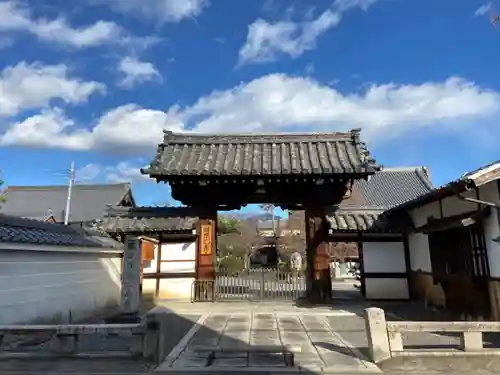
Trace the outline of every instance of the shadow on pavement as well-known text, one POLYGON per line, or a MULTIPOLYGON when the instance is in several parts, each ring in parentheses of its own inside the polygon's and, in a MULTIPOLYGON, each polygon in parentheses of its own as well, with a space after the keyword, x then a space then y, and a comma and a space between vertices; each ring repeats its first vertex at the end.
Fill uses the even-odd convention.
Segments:
MULTIPOLYGON (((181 367, 187 370, 191 369, 192 373, 219 374, 221 366, 238 367, 243 371, 245 365, 251 364, 264 367, 268 366, 286 368, 294 365, 290 360, 290 355, 279 354, 283 351, 282 346, 276 347, 269 343, 273 340, 266 340, 266 335, 272 336, 275 332, 275 326, 266 326, 268 320, 263 320, 259 342, 250 345, 248 340, 238 339, 239 333, 245 330, 243 321, 239 323, 237 318, 232 319, 233 328, 228 330, 224 327, 228 333, 222 335, 215 319, 200 327, 194 337, 195 342, 186 342, 187 346, 182 349, 179 345, 203 314, 197 312, 180 314, 168 309, 167 322, 167 330, 164 343, 167 355, 166 360, 171 362, 173 367, 182 359, 181 367), (222 344, 227 351, 219 350, 222 344)), ((60 374, 64 373, 83 374, 129 374, 152 373, 160 363, 137 358, 121 358, 77 359, 58 357, 60 358, 4 359, 0 360, 0 371, 1 375, 16 374, 60 374)), ((131 345, 131 337, 83 336, 78 343, 79 350, 89 353, 102 353, 106 351, 127 351, 131 345)), ((22 348, 16 348, 16 351, 46 353, 50 350, 48 341, 36 345, 22 348)), ((144 301, 140 312, 144 314, 156 305, 150 301, 144 301)), ((266 375, 275 371, 252 371, 253 375, 266 375)), ((124 317, 106 317, 106 322, 116 322, 124 317)), ((318 372, 302 369, 303 374, 313 374, 318 372)), ((164 368, 160 373, 170 373, 169 368, 164 368)))

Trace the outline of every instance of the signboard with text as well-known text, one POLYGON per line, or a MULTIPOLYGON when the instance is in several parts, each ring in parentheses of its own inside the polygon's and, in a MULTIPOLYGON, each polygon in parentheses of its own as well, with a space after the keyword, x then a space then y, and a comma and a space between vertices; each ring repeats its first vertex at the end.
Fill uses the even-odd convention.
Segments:
POLYGON ((138 238, 131 236, 127 236, 125 243, 125 248, 123 257, 122 268, 121 308, 125 312, 135 312, 139 310, 140 300, 140 288, 141 248, 140 250, 141 242, 138 238))
POLYGON ((201 252, 200 250, 201 255, 211 255, 212 253, 213 239, 213 233, 212 231, 213 229, 211 224, 202 224, 201 227, 201 252))

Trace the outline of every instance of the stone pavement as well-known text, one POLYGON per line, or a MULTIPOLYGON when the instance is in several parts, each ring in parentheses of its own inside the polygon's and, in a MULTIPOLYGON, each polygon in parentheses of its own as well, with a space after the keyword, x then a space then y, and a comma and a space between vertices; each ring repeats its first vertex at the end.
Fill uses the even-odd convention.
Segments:
POLYGON ((330 325, 328 318, 341 320, 346 316, 325 316, 321 314, 309 313, 297 314, 270 312, 220 313, 208 314, 201 319, 199 328, 174 355, 169 355, 166 360, 156 371, 163 372, 185 371, 191 369, 196 372, 213 371, 232 371, 236 372, 262 370, 273 371, 298 371, 313 373, 327 372, 338 373, 348 372, 353 373, 380 372, 378 367, 369 362, 367 358, 343 339, 330 325), (287 365, 283 352, 284 348, 293 352, 295 361, 294 366, 287 365), (267 352, 259 354, 253 351, 264 346, 267 352))

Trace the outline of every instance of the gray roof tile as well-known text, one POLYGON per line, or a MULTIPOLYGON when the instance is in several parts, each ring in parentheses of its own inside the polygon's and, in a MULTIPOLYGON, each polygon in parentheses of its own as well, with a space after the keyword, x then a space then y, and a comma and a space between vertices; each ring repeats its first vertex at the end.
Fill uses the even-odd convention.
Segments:
POLYGON ((106 215, 100 224, 100 229, 108 233, 132 233, 155 232, 177 232, 194 230, 199 218, 198 213, 195 209, 188 207, 146 207, 124 208, 113 207, 108 210, 106 215))
MULTIPOLYGON (((0 205, 0 213, 39 220, 43 220, 48 217, 53 216, 59 222, 63 222, 64 218, 68 188, 67 186, 9 186, 5 191, 5 195, 6 201, 0 205)), ((119 184, 85 185, 76 184, 73 188, 72 195, 70 217, 70 222, 89 222, 103 217, 108 205, 117 205, 130 191, 130 184, 126 183, 119 184)))
POLYGON ((370 180, 355 180, 353 188, 353 192, 351 197, 341 202, 340 208, 345 209, 365 207, 375 207, 387 209, 394 207, 428 193, 434 189, 425 169, 422 167, 403 167, 399 168, 388 168, 378 172, 368 178, 370 180))
POLYGON ((331 230, 339 232, 398 232, 398 228, 390 221, 385 218, 382 210, 363 210, 357 211, 354 210, 350 211, 339 211, 327 215, 327 219, 330 225, 331 230))
POLYGON ((13 216, 0 214, 0 242, 12 243, 44 245, 103 248, 120 247, 115 241, 111 246, 111 242, 105 243, 98 239, 105 235, 92 235, 87 233, 82 229, 76 229, 59 224, 47 223, 34 220, 21 218, 13 216))
POLYGON ((327 174, 351 173, 368 174, 380 168, 370 156, 365 143, 359 140, 359 130, 354 130, 349 133, 325 133, 251 134, 215 135, 165 133, 164 142, 158 146, 157 155, 149 167, 140 171, 153 177, 160 176, 241 175, 258 176, 262 175, 327 174))
POLYGON ((386 210, 412 200, 433 190, 433 186, 428 175, 428 171, 422 167, 402 167, 400 168, 388 168, 375 173, 367 180, 358 180, 354 182, 352 194, 349 198, 342 201, 338 207, 332 207, 327 217, 332 230, 337 231, 388 232, 398 232, 398 226, 383 215, 386 210))

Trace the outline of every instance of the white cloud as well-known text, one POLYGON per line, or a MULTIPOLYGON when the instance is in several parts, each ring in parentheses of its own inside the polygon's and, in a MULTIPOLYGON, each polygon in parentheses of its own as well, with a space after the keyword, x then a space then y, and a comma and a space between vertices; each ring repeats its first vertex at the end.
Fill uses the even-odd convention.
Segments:
POLYGON ((161 81, 161 76, 153 64, 149 62, 144 62, 139 60, 135 57, 130 57, 128 56, 123 58, 119 61, 118 68, 119 71, 123 76, 119 83, 119 85, 125 88, 132 88, 136 84, 145 82, 150 81, 161 81))
POLYGON ((7 145, 15 145, 36 147, 61 148, 77 150, 85 150, 90 148, 92 144, 89 136, 86 131, 78 129, 74 121, 66 117, 60 108, 50 109, 45 109, 39 114, 27 118, 20 122, 12 124, 0 139, 0 144, 7 145))
POLYGON ((500 94, 483 88, 462 78, 453 77, 441 82, 427 82, 417 85, 401 85, 390 83, 365 87, 363 92, 345 94, 332 87, 320 83, 310 78, 289 76, 282 74, 271 74, 223 91, 215 91, 186 107, 173 106, 167 112, 141 108, 132 104, 119 107, 104 114, 92 129, 82 131, 57 111, 43 113, 13 125, 0 140, 4 144, 28 144, 43 147, 56 147, 79 150, 86 149, 104 149, 108 151, 146 152, 151 153, 162 138, 162 129, 181 131, 187 127, 200 132, 262 132, 300 130, 307 131, 340 131, 359 127, 363 127, 363 137, 372 142, 387 138, 388 134, 395 137, 407 130, 446 125, 459 129, 462 124, 481 123, 500 114, 500 94))
POLYGON ((208 0, 155 0, 143 1, 143 2, 135 0, 96 0, 100 3, 105 4, 115 11, 123 13, 129 13, 151 19, 155 19, 161 22, 179 22, 187 18, 191 18, 199 16, 210 4, 208 0))
POLYGON ((15 115, 24 109, 36 108, 44 106, 54 99, 59 99, 70 104, 85 102, 92 94, 105 91, 105 85, 92 81, 86 81, 76 78, 70 77, 68 67, 62 64, 54 65, 43 65, 39 63, 28 64, 25 62, 21 62, 12 67, 7 67, 2 70, 0 74, 0 116, 10 116, 15 115))
POLYGON ((355 8, 359 8, 363 10, 364 11, 368 10, 369 7, 373 5, 380 0, 335 0, 333 7, 342 12, 345 11, 355 8))
POLYGON ((104 165, 96 163, 90 163, 81 168, 76 171, 75 176, 77 182, 89 182, 104 181, 114 183, 144 181, 150 181, 149 177, 141 174, 139 169, 144 165, 139 165, 130 161, 123 161, 115 165, 104 165))
POLYGON ((84 183, 91 182, 95 181, 97 177, 98 177, 102 170, 101 166, 98 164, 90 163, 81 168, 78 168, 75 173, 75 181, 78 183, 84 183))
POLYGON ((182 130, 182 124, 174 117, 162 111, 142 108, 133 104, 129 104, 114 109, 104 114, 92 129, 78 128, 74 121, 67 118, 60 109, 46 110, 37 115, 28 118, 23 121, 12 124, 0 139, 0 144, 61 148, 77 150, 100 149, 105 149, 109 152, 132 152, 144 151, 156 144, 163 134, 163 129, 170 129, 176 131, 182 130))
MULTIPOLYGON (((311 17, 312 11, 306 13, 303 22, 295 22, 288 20, 283 20, 276 22, 269 22, 262 19, 258 19, 249 25, 246 41, 239 51, 238 65, 253 64, 259 64, 274 61, 283 56, 287 56, 292 58, 296 58, 302 55, 307 51, 314 49, 318 38, 330 29, 338 25, 342 19, 343 13, 354 8, 359 8, 365 11, 371 6, 381 0, 335 0, 331 9, 326 10, 315 19, 311 17)), ((265 3, 265 9, 273 7, 273 3, 265 3)))
POLYGON ((475 11, 474 16, 475 17, 483 16, 489 13, 492 9, 492 2, 489 2, 482 5, 475 11))
POLYGON ((239 52, 239 64, 260 63, 273 61, 283 55, 286 55, 292 58, 297 58, 307 51, 315 48, 317 38, 331 28, 339 23, 341 19, 341 14, 327 10, 314 20, 298 23, 287 21, 283 21, 272 23, 266 21, 262 19, 258 19, 249 26, 246 42, 239 52))
POLYGON ((140 164, 140 166, 131 164, 130 162, 125 161, 119 163, 115 166, 108 166, 104 168, 104 172, 106 176, 106 180, 110 182, 124 182, 147 181, 151 181, 148 176, 142 175, 140 172, 140 168, 145 166, 140 164))
POLYGON ((130 35, 118 25, 113 22, 100 20, 91 25, 75 28, 71 26, 65 18, 61 17, 53 19, 35 18, 30 10, 16 1, 5 1, 0 3, 0 32, 28 32, 35 36, 40 40, 47 42, 51 42, 76 48, 84 48, 107 44, 127 44, 125 45, 151 44, 153 40, 149 37, 143 38, 136 38, 130 35))

